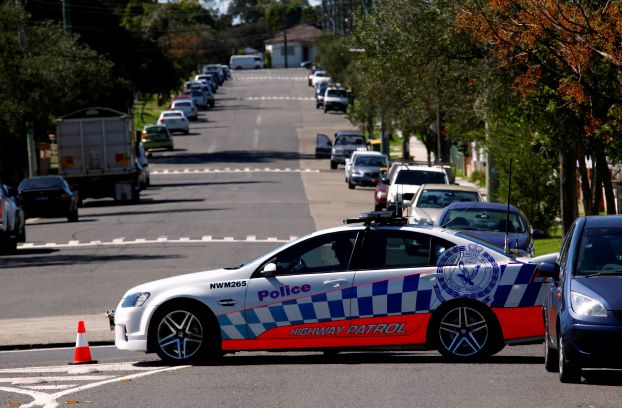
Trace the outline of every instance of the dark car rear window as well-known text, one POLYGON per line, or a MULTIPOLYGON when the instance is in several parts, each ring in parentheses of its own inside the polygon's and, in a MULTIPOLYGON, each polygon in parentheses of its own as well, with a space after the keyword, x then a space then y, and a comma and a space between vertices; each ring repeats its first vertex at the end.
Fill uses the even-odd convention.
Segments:
POLYGON ((397 175, 395 183, 398 184, 416 185, 429 184, 446 184, 446 182, 444 174, 439 172, 433 172, 422 170, 401 170, 397 175))
POLYGON ((20 191, 31 189, 56 188, 63 188, 65 187, 64 183, 62 179, 58 177, 42 177, 40 178, 32 178, 26 179, 21 182, 19 186, 20 191))
POLYGON ((152 127, 146 129, 146 133, 149 135, 165 135, 168 133, 167 132, 166 128, 162 127, 152 127))
POLYGON ((346 145, 350 144, 359 145, 363 145, 365 144, 365 140, 363 136, 359 135, 346 135, 342 134, 337 137, 335 144, 338 145, 346 145))

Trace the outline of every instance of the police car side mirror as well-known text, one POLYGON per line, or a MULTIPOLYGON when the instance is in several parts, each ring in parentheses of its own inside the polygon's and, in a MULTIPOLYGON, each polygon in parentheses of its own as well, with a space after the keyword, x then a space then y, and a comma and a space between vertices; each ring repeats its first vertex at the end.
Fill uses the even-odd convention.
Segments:
POLYGON ((260 273, 265 277, 269 277, 274 276, 277 270, 277 267, 275 263, 269 263, 267 264, 266 264, 260 273))
POLYGON ((559 280, 560 271, 560 267, 558 263, 554 262, 541 262, 536 268, 536 275, 542 277, 549 277, 555 280, 559 280))

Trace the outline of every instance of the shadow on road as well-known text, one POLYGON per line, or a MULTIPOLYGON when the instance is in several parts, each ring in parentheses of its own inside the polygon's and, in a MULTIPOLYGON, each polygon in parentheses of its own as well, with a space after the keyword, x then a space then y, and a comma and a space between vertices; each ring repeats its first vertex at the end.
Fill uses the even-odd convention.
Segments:
MULTIPOLYGON (((149 205, 162 204, 181 203, 198 202, 202 202, 206 200, 198 198, 194 199, 161 199, 141 198, 137 205, 149 205)), ((135 208, 136 205, 129 205, 112 200, 99 200, 95 201, 87 201, 83 203, 83 208, 94 208, 111 207, 126 206, 129 208, 135 208)))
POLYGON ((144 210, 130 211, 119 212, 99 213, 89 215, 89 217, 96 221, 99 217, 109 217, 130 216, 139 215, 162 214, 170 214, 174 211, 175 214, 182 213, 201 212, 222 211, 228 209, 220 208, 202 208, 180 209, 176 209, 172 210, 170 209, 154 210, 150 210, 142 211, 144 210))
POLYGON ((7 268, 26 267, 55 267, 69 265, 76 265, 96 263, 138 261, 145 262, 166 259, 175 259, 182 257, 178 255, 130 255, 126 254, 110 255, 97 254, 71 255, 58 255, 50 254, 46 256, 29 256, 27 255, 39 253, 34 249, 20 249, 19 252, 20 257, 13 257, 0 259, 0 265, 7 268))
POLYGON ((162 188, 187 187, 194 186, 207 186, 230 185, 234 185, 257 184, 273 184, 276 182, 268 181, 224 181, 220 182, 190 182, 168 183, 164 183, 152 184, 149 189, 156 190, 162 188))
POLYGON ((622 370, 591 370, 585 369, 581 372, 586 381, 583 383, 589 384, 607 386, 622 386, 622 370))
POLYGON ((151 162, 155 164, 201 164, 222 162, 220 163, 263 164, 283 160, 289 161, 308 160, 316 158, 313 154, 302 154, 298 152, 274 151, 255 152, 241 151, 224 151, 212 153, 193 153, 177 154, 173 156, 167 156, 153 157, 151 162))

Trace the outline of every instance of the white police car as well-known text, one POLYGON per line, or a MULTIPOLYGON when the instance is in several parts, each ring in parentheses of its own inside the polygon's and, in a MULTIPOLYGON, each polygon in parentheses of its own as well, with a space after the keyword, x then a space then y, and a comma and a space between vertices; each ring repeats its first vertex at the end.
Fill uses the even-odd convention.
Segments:
POLYGON ((286 244, 236 269, 223 269, 178 276, 143 284, 129 290, 118 305, 115 317, 116 346, 120 349, 153 352, 169 363, 193 363, 208 358, 215 358, 229 352, 248 350, 321 350, 329 352, 360 348, 436 348, 444 355, 457 360, 474 360, 496 353, 509 343, 531 342, 542 339, 544 332, 541 305, 546 291, 535 272, 535 264, 523 263, 508 257, 494 247, 468 240, 454 232, 436 228, 405 225, 403 219, 387 218, 388 213, 370 213, 357 224, 320 231, 286 244))

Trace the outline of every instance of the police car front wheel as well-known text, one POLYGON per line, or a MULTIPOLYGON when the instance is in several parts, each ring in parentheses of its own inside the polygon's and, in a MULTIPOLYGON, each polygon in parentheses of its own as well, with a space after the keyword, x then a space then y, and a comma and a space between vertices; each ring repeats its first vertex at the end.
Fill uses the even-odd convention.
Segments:
POLYGON ((213 354, 209 347, 214 341, 210 335, 207 316, 201 310, 181 304, 167 307, 159 311, 155 317, 152 327, 152 341, 153 347, 160 358, 170 364, 190 364, 204 361, 213 354))
POLYGON ((493 354, 494 340, 494 326, 492 320, 483 308, 468 304, 457 304, 442 311, 437 324, 437 346, 440 353, 445 356, 457 360, 476 360, 493 354))

